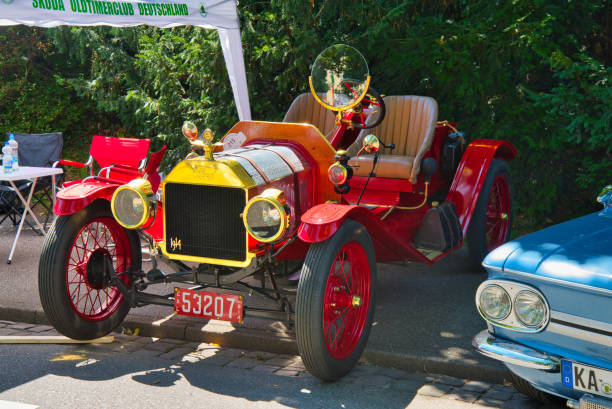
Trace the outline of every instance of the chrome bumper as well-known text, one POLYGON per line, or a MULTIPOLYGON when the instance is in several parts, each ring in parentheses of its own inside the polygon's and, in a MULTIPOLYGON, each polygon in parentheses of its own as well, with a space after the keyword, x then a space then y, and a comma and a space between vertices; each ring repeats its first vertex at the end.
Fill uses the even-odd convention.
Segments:
POLYGON ((584 394, 579 401, 568 399, 567 404, 568 408, 577 409, 612 409, 612 402, 611 400, 593 396, 589 394, 584 394))
POLYGON ((472 342, 473 347, 480 353, 491 358, 507 363, 548 372, 560 372, 560 359, 555 357, 524 346, 510 341, 497 339, 486 330, 476 334, 472 342))

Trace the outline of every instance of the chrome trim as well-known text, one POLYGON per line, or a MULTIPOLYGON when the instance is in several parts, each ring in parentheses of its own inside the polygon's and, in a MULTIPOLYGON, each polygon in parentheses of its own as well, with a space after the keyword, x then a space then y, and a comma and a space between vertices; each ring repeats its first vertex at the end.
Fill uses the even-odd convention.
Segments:
POLYGON ((503 271, 502 267, 500 267, 488 265, 483 262, 482 265, 485 269, 501 272, 503 271))
POLYGON ((476 292, 475 301, 477 309, 482 318, 494 325, 511 330, 519 332, 532 333, 536 333, 542 331, 548 324, 550 320, 550 307, 547 300, 542 293, 533 287, 522 283, 506 280, 485 280, 478 288, 476 292), (501 287, 506 291, 510 298, 511 302, 511 311, 506 318, 499 320, 494 320, 488 317, 481 309, 479 300, 482 291, 489 285, 496 285, 501 287), (523 291, 531 291, 540 297, 544 304, 546 309, 546 315, 544 320, 537 326, 533 327, 529 327, 522 323, 516 314, 515 301, 517 295, 523 291))
POLYGON ((593 332, 583 330, 572 327, 559 324, 552 322, 548 325, 547 331, 561 335, 567 336, 596 344, 612 347, 612 337, 595 333, 593 332))
POLYGON ((580 402, 572 399, 568 399, 566 402, 566 406, 572 409, 580 409, 580 402))
POLYGON ((569 287, 574 287, 596 292, 599 292, 608 295, 612 295, 612 290, 605 289, 577 283, 570 282, 565 280, 542 276, 536 274, 523 272, 515 270, 504 268, 503 271, 505 273, 509 273, 536 279, 543 281, 547 281, 563 285, 569 287))
POLYGON ((483 355, 503 362, 528 368, 550 372, 560 372, 560 358, 549 355, 513 342, 499 339, 489 333, 487 330, 483 330, 473 338, 472 344, 476 351, 483 355))
POLYGON ((600 396, 596 396, 589 394, 584 394, 580 400, 580 409, 590 409, 595 408, 602 409, 606 408, 607 409, 612 409, 612 401, 608 398, 600 396))
POLYGON ((585 327, 589 327, 600 330, 606 331, 612 333, 612 323, 608 323, 600 321, 594 320, 589 319, 577 316, 556 311, 551 311, 551 319, 556 319, 570 323, 585 327))
POLYGON ((93 156, 89 155, 88 161, 84 163, 85 168, 86 167, 89 167, 90 172, 90 176, 93 176, 93 156))

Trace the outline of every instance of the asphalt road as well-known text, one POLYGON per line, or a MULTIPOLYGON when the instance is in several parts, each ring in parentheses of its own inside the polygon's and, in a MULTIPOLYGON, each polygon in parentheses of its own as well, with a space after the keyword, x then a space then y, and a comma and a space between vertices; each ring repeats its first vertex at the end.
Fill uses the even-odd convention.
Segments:
MULTIPOLYGON (((156 339, 121 335, 111 344, 90 345, 8 344, 0 345, 0 408, 22 409, 45 408, 219 408, 417 408, 480 409, 484 407, 511 409, 554 409, 529 400, 511 387, 442 376, 428 375, 372 366, 359 366, 336 383, 324 383, 306 373, 299 357, 221 348, 212 344, 184 343, 169 339, 156 339)), ((25 337, 53 333, 51 327, 39 326, 32 328, 20 323, 13 324, 0 321, 0 333, 25 337)))
MULTIPOLYGON (((0 400, 32 404, 45 408, 170 408, 174 407, 185 408, 207 407, 212 408, 284 408, 405 408, 415 400, 416 391, 401 393, 389 393, 388 389, 374 388, 364 388, 360 383, 340 382, 332 384, 324 384, 312 378, 291 378, 233 368, 223 368, 197 363, 184 362, 169 366, 157 358, 92 354, 84 348, 49 345, 31 346, 0 346, 0 360, 4 368, 0 388, 0 400)), ((443 401, 453 407, 460 408, 474 406, 466 403, 443 401)), ((438 401, 438 405, 419 404, 418 407, 442 407, 438 401)))
MULTIPOLYGON (((489 381, 502 382, 506 373, 502 364, 473 352, 471 338, 486 326, 478 314, 474 305, 475 288, 486 278, 485 272, 475 271, 469 265, 466 252, 462 250, 446 258, 432 267, 417 263, 399 264, 378 264, 378 284, 374 325, 364 356, 364 362, 424 372, 444 373, 453 376, 462 376, 489 381)), ((11 266, 0 262, 0 310, 6 312, 1 318, 28 322, 34 314, 38 323, 45 320, 39 300, 37 282, 38 259, 43 238, 30 230, 24 230, 11 266)), ((130 310, 127 321, 139 323, 154 323, 163 327, 177 327, 177 335, 164 334, 177 338, 186 335, 197 336, 202 330, 229 335, 241 333, 246 335, 241 342, 253 343, 252 334, 266 333, 288 341, 295 349, 292 329, 281 322, 247 318, 242 325, 194 319, 172 315, 172 309, 167 307, 149 306, 130 310)), ((0 258, 8 254, 15 230, 5 224, 0 227, 0 258)), ((172 293, 173 285, 155 285, 148 290, 159 293, 172 293)), ((262 305, 255 297, 246 297, 246 305, 262 305)), ((254 347, 261 349, 266 345, 254 347)))

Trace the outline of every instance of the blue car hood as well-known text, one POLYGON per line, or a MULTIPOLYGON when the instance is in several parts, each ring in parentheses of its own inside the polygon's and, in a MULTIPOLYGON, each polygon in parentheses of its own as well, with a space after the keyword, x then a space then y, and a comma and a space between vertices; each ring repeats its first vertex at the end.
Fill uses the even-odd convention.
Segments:
POLYGON ((612 208, 607 210, 595 213, 547 228, 525 236, 501 246, 490 253, 484 261, 484 265, 502 269, 507 272, 521 272, 606 289, 612 291, 612 208))

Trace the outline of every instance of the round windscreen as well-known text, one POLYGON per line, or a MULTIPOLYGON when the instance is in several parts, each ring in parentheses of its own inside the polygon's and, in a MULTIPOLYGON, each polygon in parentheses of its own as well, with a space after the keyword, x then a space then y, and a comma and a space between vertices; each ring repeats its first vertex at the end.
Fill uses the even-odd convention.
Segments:
POLYGON ((139 194, 134 190, 127 188, 117 192, 112 204, 115 216, 122 225, 132 227, 138 227, 144 223, 147 210, 145 202, 139 194))
POLYGON ((369 69, 366 60, 358 50, 348 45, 340 44, 325 49, 316 59, 312 67, 311 76, 312 86, 311 91, 315 93, 317 98, 329 107, 338 110, 346 109, 357 103, 364 95, 368 86, 369 69))

